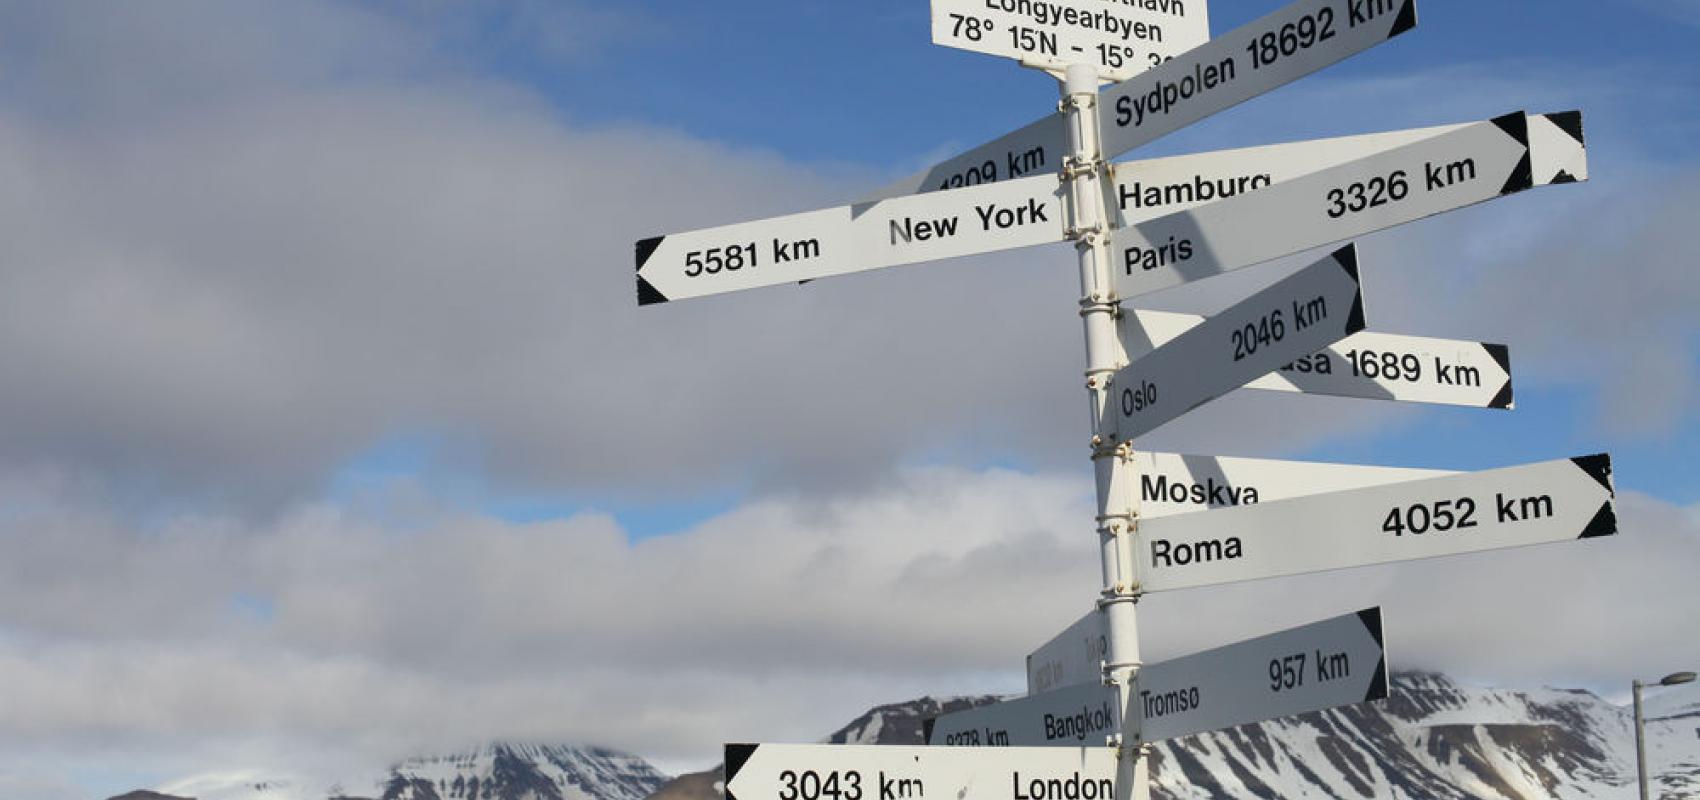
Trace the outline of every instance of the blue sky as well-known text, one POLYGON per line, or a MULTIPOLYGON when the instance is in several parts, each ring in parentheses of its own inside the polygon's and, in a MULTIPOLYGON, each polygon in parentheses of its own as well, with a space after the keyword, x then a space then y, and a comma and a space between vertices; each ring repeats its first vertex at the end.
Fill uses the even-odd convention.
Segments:
MULTIPOLYGON (((931 45, 926 3, 379 2, 223 0, 90 4, 0 3, 0 262, 0 549, 0 795, 70 800, 193 776, 288 776, 312 786, 406 756, 498 737, 592 742, 636 751, 677 769, 708 766, 723 740, 811 740, 874 704, 927 694, 1019 691, 1021 656, 1087 609, 1098 580, 1073 253, 1060 245, 638 309, 631 294, 631 243, 645 236, 836 205, 1054 109, 1055 82, 995 58, 931 45)), ((1371 325, 1392 332, 1503 342, 1511 347, 1518 409, 1506 412, 1235 392, 1152 434, 1147 447, 1183 452, 1476 470, 1608 451, 1615 456, 1625 536, 1594 542, 1151 596, 1141 606, 1145 654, 1156 660, 1379 603, 1398 637, 1401 663, 1497 684, 1583 686, 1610 694, 1630 679, 1700 664, 1690 630, 1700 555, 1700 323, 1700 277, 1688 256, 1700 178, 1692 143, 1700 138, 1700 6, 1685 2, 1424 3, 1414 32, 1156 143, 1139 157, 1483 119, 1513 110, 1584 110, 1592 176, 1363 238, 1371 325)), ((1299 265, 1299 257, 1151 298, 1161 307, 1207 312, 1299 265)), ((1216 33, 1274 10, 1276 3, 1220 1, 1210 11, 1216 33)))

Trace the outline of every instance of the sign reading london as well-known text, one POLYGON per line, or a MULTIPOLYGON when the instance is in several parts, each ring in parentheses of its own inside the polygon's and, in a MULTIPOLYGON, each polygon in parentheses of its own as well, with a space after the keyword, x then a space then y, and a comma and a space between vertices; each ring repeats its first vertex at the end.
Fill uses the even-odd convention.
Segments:
POLYGON ((976 749, 940 747, 796 744, 726 744, 725 749, 725 800, 1116 800, 1117 751, 1109 747, 976 749))
POLYGON ((1199 0, 999 0, 932 0, 932 31, 934 44, 1019 59, 1026 63, 1061 68, 1077 63, 1094 64, 1104 78, 1121 79, 1159 64, 1209 40, 1206 4, 1199 0))

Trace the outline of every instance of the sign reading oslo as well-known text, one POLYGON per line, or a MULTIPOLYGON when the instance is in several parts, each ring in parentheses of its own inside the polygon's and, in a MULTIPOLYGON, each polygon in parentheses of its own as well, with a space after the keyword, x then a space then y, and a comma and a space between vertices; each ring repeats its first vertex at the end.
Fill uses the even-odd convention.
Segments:
POLYGON ((1365 328, 1356 249, 1349 245, 1209 319, 1117 372, 1113 379, 1110 405, 1105 411, 1115 422, 1100 429, 1114 431, 1124 440, 1136 438, 1235 388, 1365 328))

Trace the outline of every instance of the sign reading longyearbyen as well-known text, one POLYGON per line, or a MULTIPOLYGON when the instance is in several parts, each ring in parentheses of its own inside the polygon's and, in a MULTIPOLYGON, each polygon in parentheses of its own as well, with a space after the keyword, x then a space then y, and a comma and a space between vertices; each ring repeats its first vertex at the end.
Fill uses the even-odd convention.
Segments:
POLYGON ((796 744, 729 744, 725 746, 725 800, 957 800, 1116 800, 1117 759, 1115 750, 1109 747, 976 749, 935 747, 796 744))
POLYGON ((650 304, 899 265, 1065 241, 1060 183, 1052 176, 842 207, 647 239, 636 245, 639 304, 650 304))
POLYGON ((1596 455, 1298 498, 1249 506, 1143 520, 1137 533, 1136 568, 1143 590, 1159 591, 1610 535, 1617 533, 1609 456, 1596 455))
MULTIPOLYGON (((1380 609, 1370 609, 1145 667, 1140 672, 1132 711, 1140 715, 1142 739, 1153 741, 1387 697, 1387 675, 1380 609)), ((1116 687, 1089 683, 940 716, 928 728, 928 744, 983 746, 1073 746, 1101 743, 1121 729, 1120 710, 1116 708, 1116 687)))
POLYGON ((1104 413, 1114 416, 1117 424, 1102 426, 1126 440, 1138 437, 1214 398, 1239 387, 1299 357, 1310 354, 1364 328, 1364 315, 1355 247, 1347 246, 1213 317, 1114 374, 1110 402, 1104 413))
MULTIPOLYGON (((1509 409, 1514 405, 1509 350, 1505 345, 1361 331, 1244 385, 1251 389, 1486 408, 1509 409)), ((1164 344, 1203 322, 1202 316, 1175 313, 1137 310, 1126 313, 1119 327, 1123 346, 1131 359, 1164 344)))
MULTIPOLYGON (((1406 32, 1416 25, 1415 0, 1300 0, 1283 9, 1216 38, 1130 80, 1104 89, 1099 97, 1107 115, 1103 125, 1102 157, 1109 160, 1184 126, 1293 81, 1406 32)), ((1053 114, 879 190, 874 199, 1002 181, 1061 168, 1067 132, 1062 115, 1053 114)))
POLYGON ((1103 77, 1123 78, 1159 64, 1209 40, 1206 3, 1202 0, 997 0, 932 0, 932 32, 934 44, 1062 67, 1075 63, 1096 65, 1103 77))

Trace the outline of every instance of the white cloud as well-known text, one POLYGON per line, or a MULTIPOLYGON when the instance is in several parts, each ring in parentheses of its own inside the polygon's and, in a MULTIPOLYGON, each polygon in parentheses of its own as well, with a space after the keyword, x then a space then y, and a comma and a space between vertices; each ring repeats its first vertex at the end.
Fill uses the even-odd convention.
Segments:
MULTIPOLYGON (((303 508, 257 530, 231 519, 185 518, 151 534, 109 531, 48 494, 37 498, 42 512, 0 527, 0 546, 23 557, 0 584, 0 684, 0 741, 70 749, 91 741, 132 747, 166 741, 183 754, 209 753, 197 767, 293 767, 329 757, 369 764, 494 736, 606 743, 677 762, 713 759, 718 742, 734 739, 805 740, 820 736, 872 704, 921 695, 1021 690, 1021 656, 1089 608, 1099 575, 1086 476, 923 469, 875 488, 826 501, 809 494, 761 501, 709 520, 687 534, 630 544, 610 521, 593 515, 529 526, 443 512, 415 531, 391 529, 324 507, 303 508), (261 618, 229 612, 236 591, 267 599, 273 612, 261 618), (216 762, 209 742, 245 742, 248 762, 216 762), (151 540, 146 554, 109 552, 101 535, 151 540), (31 602, 75 575, 75 599, 31 602)), ((1497 683, 1612 686, 1636 675, 1700 662, 1685 616, 1700 600, 1689 574, 1700 555, 1700 531, 1691 512, 1632 494, 1622 500, 1623 535, 1609 539, 1152 596, 1142 604, 1143 651, 1153 661, 1369 606, 1384 606, 1395 667, 1430 667, 1497 683)))

